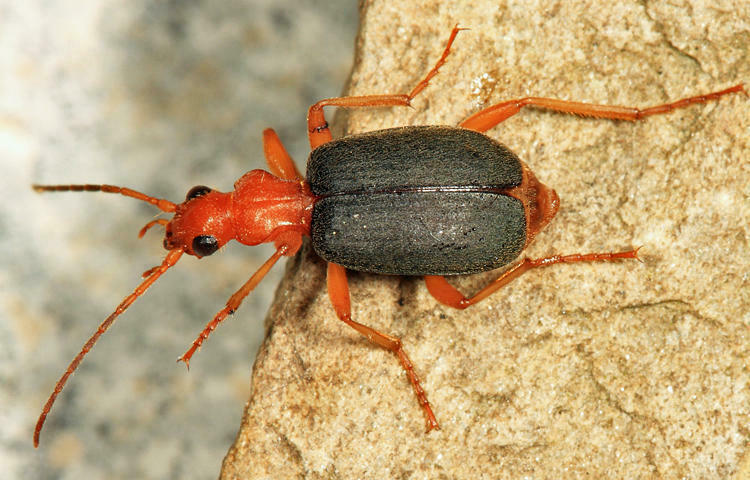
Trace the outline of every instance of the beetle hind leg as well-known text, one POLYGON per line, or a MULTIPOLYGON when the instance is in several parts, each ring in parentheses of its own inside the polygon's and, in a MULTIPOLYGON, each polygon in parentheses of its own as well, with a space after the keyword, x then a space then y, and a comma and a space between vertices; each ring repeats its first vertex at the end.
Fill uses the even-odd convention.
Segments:
POLYGON ((467 298, 446 280, 444 276, 436 276, 430 275, 424 277, 427 288, 431 295, 442 304, 459 309, 464 309, 486 298, 501 288, 531 269, 550 266, 559 263, 594 262, 613 261, 623 259, 638 259, 637 253, 640 247, 636 249, 622 252, 591 253, 587 254, 558 255, 536 259, 525 258, 518 264, 487 285, 472 297, 467 298))
POLYGON ((734 93, 745 92, 743 84, 739 84, 723 90, 695 96, 643 109, 631 107, 594 104, 539 97, 527 97, 494 104, 475 113, 461 122, 459 126, 480 132, 484 132, 497 125, 516 114, 524 107, 530 107, 557 112, 601 119, 636 121, 652 115, 664 114, 689 105, 714 101, 725 95, 734 93))
POLYGON ((425 413, 427 431, 440 428, 419 378, 415 372, 413 364, 404 350, 400 339, 378 331, 372 328, 352 320, 351 313, 349 291, 345 267, 329 262, 327 272, 327 285, 330 299, 339 319, 366 337, 372 342, 396 354, 412 385, 420 405, 425 413))

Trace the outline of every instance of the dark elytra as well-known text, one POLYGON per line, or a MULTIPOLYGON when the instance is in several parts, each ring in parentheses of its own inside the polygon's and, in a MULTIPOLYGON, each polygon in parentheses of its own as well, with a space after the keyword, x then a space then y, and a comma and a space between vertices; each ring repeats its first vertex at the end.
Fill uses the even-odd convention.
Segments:
POLYGON ((311 234, 313 248, 324 259, 354 270, 383 274, 412 275, 446 275, 476 273, 501 267, 513 261, 521 252, 526 242, 526 221, 522 202, 502 192, 520 184, 522 180, 521 163, 515 154, 501 144, 478 132, 456 127, 416 126, 390 129, 349 136, 323 144, 311 153, 307 168, 307 179, 314 194, 321 197, 314 206, 311 234))

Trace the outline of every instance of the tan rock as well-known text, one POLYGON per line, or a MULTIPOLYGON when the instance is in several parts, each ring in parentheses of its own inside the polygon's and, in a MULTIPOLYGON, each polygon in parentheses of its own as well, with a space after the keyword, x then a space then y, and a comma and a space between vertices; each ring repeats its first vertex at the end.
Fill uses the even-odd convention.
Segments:
MULTIPOLYGON (((587 119, 529 109, 487 133, 511 147, 561 198, 560 213, 527 251, 531 257, 560 253, 620 250, 642 245, 643 263, 563 265, 531 272, 473 308, 458 312, 436 303, 419 279, 350 273, 354 319, 402 338, 422 380, 443 430, 424 434, 424 417, 395 356, 371 344, 337 320, 326 294, 324 263, 308 249, 290 265, 268 318, 268 335, 256 362, 250 397, 241 430, 224 463, 222 478, 721 478, 736 474, 750 435, 748 250, 750 101, 742 94, 634 123, 587 119)), ((437 1, 366 1, 349 95, 408 92, 437 59, 454 23, 472 29, 459 35, 449 60, 428 88, 414 102, 414 108, 355 110, 339 118, 346 133, 403 125, 454 124, 484 106, 512 98, 535 96, 644 107, 727 87, 748 80, 748 5, 716 9, 696 1, 682 7, 639 3, 579 2, 549 6, 479 0, 468 7, 437 1)), ((472 293, 498 275, 497 271, 454 279, 463 291, 472 293)))

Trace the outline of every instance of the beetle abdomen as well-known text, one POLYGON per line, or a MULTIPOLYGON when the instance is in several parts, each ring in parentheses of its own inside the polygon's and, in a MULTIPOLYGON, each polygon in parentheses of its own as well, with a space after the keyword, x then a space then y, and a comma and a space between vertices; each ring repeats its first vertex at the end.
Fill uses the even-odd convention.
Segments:
POLYGON ((483 192, 431 192, 416 192, 339 195, 322 199, 314 206, 311 236, 314 249, 324 259, 344 266, 350 269, 383 274, 412 275, 443 275, 473 273, 494 269, 509 263, 519 255, 525 244, 525 219, 521 202, 509 196, 483 192))
POLYGON ((519 255, 526 243, 526 218, 522 202, 503 193, 520 184, 523 176, 520 160, 507 148, 478 132, 459 128, 426 126, 395 128, 346 137, 324 144, 312 152, 308 163, 307 178, 312 191, 318 198, 313 211, 311 233, 313 247, 322 258, 350 269, 383 274, 412 275, 445 275, 474 273, 494 269, 509 263, 519 255))

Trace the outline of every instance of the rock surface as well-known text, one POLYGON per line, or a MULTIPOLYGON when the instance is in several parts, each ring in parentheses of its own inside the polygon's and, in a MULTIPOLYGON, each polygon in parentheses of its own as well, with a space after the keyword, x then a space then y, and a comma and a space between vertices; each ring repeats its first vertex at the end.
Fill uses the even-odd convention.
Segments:
MULTIPOLYGON (((561 197, 560 213, 527 251, 530 258, 559 253, 620 250, 642 245, 643 263, 579 264, 531 272, 473 308, 459 312, 439 305, 427 292, 421 279, 349 274, 354 319, 402 338, 421 378, 443 429, 424 435, 424 418, 397 360, 338 321, 327 298, 324 263, 307 251, 290 264, 267 320, 267 336, 255 364, 250 395, 241 430, 223 465, 222 478, 721 478, 747 475, 746 452, 750 427, 749 351, 750 293, 748 282, 750 100, 742 94, 635 123, 595 120, 528 109, 488 133, 516 151, 544 182, 554 187, 561 197)), ((337 118, 346 133, 403 125, 456 123, 485 105, 523 96, 543 96, 589 102, 645 107, 749 81, 747 5, 737 1, 720 10, 698 1, 680 7, 637 2, 529 5, 525 2, 476 1, 469 7, 438 1, 399 2, 372 0, 364 3, 350 95, 408 92, 435 62, 454 23, 472 29, 461 33, 444 68, 410 108, 355 110, 337 118)), ((474 292, 498 274, 494 272, 454 279, 464 292, 474 292)))
POLYGON ((225 301, 272 252, 264 247, 250 248, 234 243, 207 259, 185 258, 137 301, 99 342, 61 393, 44 429, 39 450, 32 447, 32 432, 41 408, 66 366, 98 325, 139 282, 141 273, 163 259, 162 232, 155 228, 139 241, 137 231, 157 214, 153 207, 124 197, 100 194, 35 194, 31 183, 106 183, 125 186, 179 202, 193 185, 203 184, 227 191, 246 170, 265 167, 261 141, 263 128, 274 127, 301 166, 309 150, 305 132, 305 108, 320 97, 339 93, 351 68, 358 8, 349 0, 331 0, 302 5, 296 0, 228 0, 168 1, 158 0, 0 1, 0 259, 0 479, 156 479, 215 478, 238 429, 249 387, 252 360, 264 334, 263 321, 284 268, 279 266, 194 358, 189 371, 175 361, 225 301))

